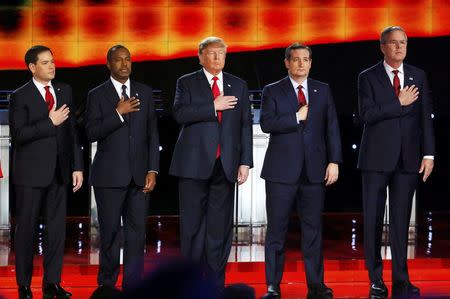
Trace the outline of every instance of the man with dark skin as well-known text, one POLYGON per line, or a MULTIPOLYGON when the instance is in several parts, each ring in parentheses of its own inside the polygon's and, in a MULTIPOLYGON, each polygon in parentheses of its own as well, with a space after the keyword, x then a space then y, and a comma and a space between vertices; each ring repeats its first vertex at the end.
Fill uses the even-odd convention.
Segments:
POLYGON ((159 168, 159 140, 156 116, 152 94, 152 89, 148 86, 130 79, 131 69, 131 56, 129 50, 120 44, 109 49, 107 56, 107 66, 112 76, 104 83, 90 91, 88 95, 86 115, 86 133, 89 141, 98 143, 97 151, 91 168, 90 181, 94 189, 98 211, 101 243, 100 250, 100 264, 98 276, 98 286, 114 287, 117 281, 120 268, 120 223, 123 218, 124 242, 124 272, 122 286, 125 290, 140 282, 143 269, 143 260, 145 241, 145 228, 148 205, 148 194, 154 189, 159 168))

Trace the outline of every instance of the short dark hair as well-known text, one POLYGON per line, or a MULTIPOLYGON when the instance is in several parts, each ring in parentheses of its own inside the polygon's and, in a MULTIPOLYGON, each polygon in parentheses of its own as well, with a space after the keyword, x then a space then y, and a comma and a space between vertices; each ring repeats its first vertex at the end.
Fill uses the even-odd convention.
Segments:
POLYGON ((114 46, 109 49, 107 53, 107 60, 109 63, 112 59, 112 56, 114 52, 120 49, 124 49, 128 51, 129 53, 129 51, 125 46, 118 44, 114 46))
POLYGON ((404 33, 407 40, 407 38, 406 33, 402 27, 398 26, 390 26, 386 28, 381 32, 380 39, 380 43, 382 44, 386 44, 388 35, 392 32, 395 31, 400 31, 404 33))
POLYGON ((38 59, 38 55, 41 53, 49 51, 52 55, 54 55, 53 54, 50 48, 47 47, 42 45, 35 45, 28 49, 25 55, 25 62, 27 67, 28 67, 30 63, 35 64, 37 64, 36 63, 38 59))
POLYGON ((292 50, 303 49, 307 50, 309 53, 309 57, 311 60, 312 56, 312 52, 311 48, 303 44, 297 42, 290 45, 290 46, 286 48, 285 53, 285 59, 288 60, 289 60, 291 56, 291 52, 292 50))

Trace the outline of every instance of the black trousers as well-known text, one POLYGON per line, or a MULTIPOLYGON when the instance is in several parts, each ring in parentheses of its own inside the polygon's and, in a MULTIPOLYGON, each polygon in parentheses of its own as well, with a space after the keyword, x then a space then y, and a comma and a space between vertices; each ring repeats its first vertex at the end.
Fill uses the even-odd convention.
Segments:
POLYGON ((39 213, 41 209, 44 219, 43 251, 44 255, 44 272, 43 283, 59 283, 61 280, 61 273, 63 262, 65 235, 65 222, 66 212, 67 190, 68 186, 55 176, 51 184, 47 187, 38 188, 27 186, 15 186, 16 198, 16 210, 15 247, 16 281, 19 286, 30 286, 31 282, 33 266, 33 257, 34 241, 36 237, 39 213))
POLYGON ((181 249, 183 256, 198 263, 205 263, 209 271, 216 277, 219 288, 224 285, 226 264, 230 253, 232 241, 232 236, 234 197, 234 183, 227 180, 220 159, 217 159, 215 164, 212 176, 206 180, 179 178, 180 221, 181 241, 181 249))
POLYGON ((369 273, 369 277, 371 281, 382 279, 382 269, 381 244, 386 197, 386 188, 389 187, 389 234, 392 256, 392 277, 393 281, 404 281, 409 279, 407 264, 407 252, 409 223, 411 212, 412 200, 415 189, 417 185, 418 175, 414 173, 407 173, 399 170, 391 172, 362 171, 362 178, 363 207, 364 217, 364 248, 367 268, 369 273))
POLYGON ((289 219, 289 216, 295 202, 297 202, 297 210, 301 225, 301 248, 303 253, 307 284, 313 284, 322 283, 324 279, 323 255, 322 250, 322 216, 325 194, 325 188, 323 183, 309 183, 303 176, 297 184, 286 184, 266 181, 266 200, 267 222, 267 230, 265 244, 265 262, 266 284, 278 286, 281 282, 284 269, 285 253, 285 242, 289 219))
POLYGON ((148 205, 148 196, 142 192, 142 187, 131 183, 129 186, 120 188, 106 188, 94 187, 95 197, 97 203, 100 234, 100 262, 98 276, 98 284, 114 287, 118 279, 120 268, 121 226, 121 216, 123 221, 123 264, 124 272, 122 286, 125 290, 139 284, 142 278, 144 260, 145 238, 146 224, 148 205))

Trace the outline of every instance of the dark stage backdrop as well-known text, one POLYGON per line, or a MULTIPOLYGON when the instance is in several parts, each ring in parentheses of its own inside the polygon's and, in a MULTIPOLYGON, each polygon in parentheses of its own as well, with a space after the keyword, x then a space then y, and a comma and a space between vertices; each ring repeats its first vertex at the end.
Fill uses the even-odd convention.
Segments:
MULTIPOLYGON (((343 142, 344 160, 338 183, 327 191, 326 211, 341 212, 353 212, 362 210, 360 194, 360 175, 356 168, 361 129, 357 117, 357 77, 359 73, 382 59, 377 41, 313 45, 313 63, 310 77, 326 82, 331 85, 338 112, 343 142)), ((433 94, 437 151, 434 171, 427 184, 420 184, 418 191, 418 203, 419 211, 450 210, 450 201, 447 192, 447 175, 445 171, 450 165, 450 142, 448 137, 450 130, 449 72, 450 66, 450 36, 429 38, 410 38, 408 44, 408 54, 406 62, 422 68, 427 72, 433 94)), ((170 115, 176 81, 179 76, 200 69, 197 57, 159 61, 134 62, 132 77, 162 91, 163 109, 159 117, 159 129, 162 148, 161 155, 161 168, 156 189, 153 193, 150 202, 149 214, 178 214, 177 184, 175 179, 167 174, 174 145, 178 132, 178 127, 170 115)), ((248 52, 234 52, 228 54, 225 70, 247 80, 250 89, 258 90, 265 85, 286 76, 283 60, 284 48, 248 52)), ((83 110, 88 90, 106 80, 109 74, 104 64, 77 68, 58 68, 57 79, 72 84, 78 108, 80 128, 83 123, 83 110)), ((29 80, 29 72, 22 70, 0 72, 0 90, 12 90, 29 80)), ((69 201, 69 215, 89 215, 88 189, 85 185, 82 191, 69 201)))

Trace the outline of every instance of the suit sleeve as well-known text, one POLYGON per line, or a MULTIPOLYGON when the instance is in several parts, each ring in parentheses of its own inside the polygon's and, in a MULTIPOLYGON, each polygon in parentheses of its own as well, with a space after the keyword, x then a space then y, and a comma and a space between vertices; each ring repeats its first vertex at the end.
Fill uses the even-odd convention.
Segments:
POLYGON ((242 94, 239 100, 242 101, 242 109, 241 122, 242 120, 241 129, 241 146, 240 161, 240 165, 246 165, 252 168, 253 166, 253 139, 252 130, 253 122, 251 114, 251 107, 249 97, 247 84, 244 83, 242 94))
POLYGON ((326 131, 327 137, 327 148, 328 158, 329 162, 334 163, 343 163, 340 132, 337 114, 333 98, 331 92, 330 88, 328 88, 327 105, 328 109, 327 110, 327 133, 326 131))
POLYGON ((372 90, 371 82, 370 84, 367 74, 364 73, 359 75, 358 82, 358 102, 359 114, 362 121, 367 124, 372 124, 388 119, 396 118, 402 116, 402 107, 398 99, 394 98, 388 103, 379 104, 374 98, 374 93, 372 90))
POLYGON ((154 171, 159 172, 159 162, 160 158, 159 143, 159 136, 157 122, 157 116, 155 110, 155 106, 151 87, 149 91, 148 102, 148 114, 147 127, 148 149, 149 157, 147 169, 149 171, 154 171))
POLYGON ((9 121, 12 139, 15 145, 22 145, 41 139, 51 137, 56 135, 56 128, 49 117, 44 118, 33 123, 28 123, 29 108, 25 104, 26 99, 24 95, 19 95, 14 93, 10 95, 9 108, 9 121))
POLYGON ((425 73, 424 75, 424 81, 421 92, 421 98, 422 96, 421 103, 422 107, 421 108, 421 118, 423 134, 422 135, 423 138, 422 143, 422 151, 424 156, 428 155, 435 156, 435 139, 433 125, 433 121, 431 116, 432 112, 432 100, 431 93, 429 89, 428 83, 425 73))
POLYGON ((188 124, 198 122, 204 122, 217 121, 217 117, 215 111, 213 102, 197 103, 192 103, 192 92, 194 92, 190 90, 189 82, 185 78, 181 78, 177 80, 176 91, 173 108, 173 115, 176 121, 180 124, 188 124))
POLYGON ((83 155, 83 151, 80 142, 77 125, 76 123, 75 108, 73 101, 73 96, 72 89, 69 85, 67 93, 67 102, 70 110, 69 117, 68 121, 70 122, 70 128, 69 128, 72 140, 73 149, 72 150, 73 152, 72 171, 84 171, 83 155))
POLYGON ((94 91, 90 91, 87 98, 87 103, 85 117, 86 115, 86 135, 89 142, 95 142, 104 139, 112 133, 126 124, 120 120, 119 116, 115 113, 111 113, 107 114, 102 111, 100 104, 102 95, 98 95, 98 90, 94 91))
POLYGON ((262 93, 262 99, 261 108, 260 123, 262 131, 266 133, 287 133, 294 132, 298 130, 298 125, 295 113, 287 113, 281 114, 277 113, 277 108, 275 98, 272 94, 271 88, 265 87, 262 93))

